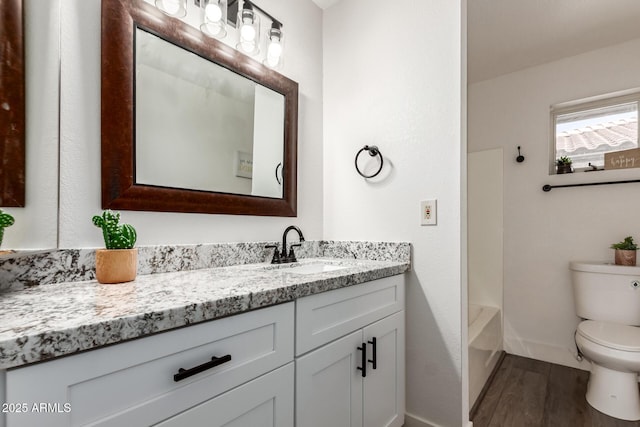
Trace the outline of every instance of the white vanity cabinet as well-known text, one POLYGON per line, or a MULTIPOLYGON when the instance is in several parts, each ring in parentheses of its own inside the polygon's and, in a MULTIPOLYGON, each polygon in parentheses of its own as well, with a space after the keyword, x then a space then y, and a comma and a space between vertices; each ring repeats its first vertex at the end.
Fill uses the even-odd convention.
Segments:
POLYGON ((49 426, 111 426, 190 425, 223 425, 221 414, 230 415, 229 425, 250 426, 252 419, 270 414, 277 424, 264 423, 255 425, 293 427, 293 363, 294 306, 292 302, 192 326, 108 347, 6 372, 6 402, 27 404, 26 413, 7 413, 5 427, 49 426))
POLYGON ((302 298, 296 303, 296 427, 401 427, 404 423, 404 278, 400 275, 346 288, 302 298))
POLYGON ((7 403, 21 406, 21 410, 0 414, 0 427, 124 426, 195 427, 199 426, 254 427, 400 427, 404 422, 404 275, 399 275, 303 297, 291 302, 231 316, 48 361, 0 372, 0 398, 7 403))

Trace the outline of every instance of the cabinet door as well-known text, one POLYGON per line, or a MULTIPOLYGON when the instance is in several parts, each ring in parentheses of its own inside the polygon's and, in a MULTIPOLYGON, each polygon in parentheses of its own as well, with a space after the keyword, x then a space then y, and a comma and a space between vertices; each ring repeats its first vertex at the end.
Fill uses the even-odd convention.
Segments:
POLYGON ((404 341, 404 310, 372 324, 364 329, 364 339, 367 344, 367 375, 364 379, 364 405, 363 409, 364 427, 399 427, 404 424, 405 396, 404 341), (376 363, 375 369, 373 369, 374 358, 376 363), (375 338, 375 347, 373 343, 375 338))
POLYGON ((291 363, 285 366, 245 384, 156 425, 158 427, 200 427, 293 427, 293 415, 294 409, 293 398, 294 376, 294 365, 291 363))
POLYGON ((356 368, 361 367, 361 351, 356 349, 362 345, 362 331, 359 330, 310 353, 296 360, 296 427, 362 427, 362 373, 356 368))

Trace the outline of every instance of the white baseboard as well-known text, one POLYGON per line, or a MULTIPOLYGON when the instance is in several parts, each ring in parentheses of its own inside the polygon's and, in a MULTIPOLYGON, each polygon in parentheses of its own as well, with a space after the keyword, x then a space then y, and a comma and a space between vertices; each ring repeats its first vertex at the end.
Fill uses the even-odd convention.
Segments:
POLYGON ((507 353, 570 367, 588 371, 590 370, 590 362, 584 360, 580 363, 575 357, 576 351, 575 347, 566 347, 556 346, 544 343, 529 341, 512 337, 505 336, 504 341, 504 346, 507 353))
MULTIPOLYGON (((404 427, 442 427, 438 424, 431 423, 423 418, 418 417, 418 416, 405 413, 404 416, 404 427)), ((464 427, 473 427, 473 423, 471 421, 467 421, 462 423, 464 427)))
POLYGON ((441 427, 436 424, 431 423, 426 420, 423 419, 414 415, 407 413, 405 413, 405 422, 404 427, 441 427))
MULTIPOLYGON (((405 412, 405 422, 404 427, 442 427, 442 426, 428 421, 415 415, 410 414, 405 412)), ((471 421, 463 422, 463 427, 473 427, 473 423, 471 421)))

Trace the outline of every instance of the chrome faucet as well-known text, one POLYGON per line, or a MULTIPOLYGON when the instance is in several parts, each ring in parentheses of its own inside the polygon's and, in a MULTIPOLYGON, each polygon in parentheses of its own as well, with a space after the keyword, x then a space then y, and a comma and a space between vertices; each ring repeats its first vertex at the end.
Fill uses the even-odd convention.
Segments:
POLYGON ((298 227, 292 225, 286 228, 283 234, 282 241, 282 248, 279 254, 276 245, 267 245, 266 248, 274 248, 274 254, 271 263, 274 264, 297 262, 297 260, 293 248, 301 246, 301 242, 305 241, 304 237, 301 231, 298 227), (287 254, 287 235, 290 230, 295 230, 298 234, 300 243, 290 245, 290 249, 287 254))

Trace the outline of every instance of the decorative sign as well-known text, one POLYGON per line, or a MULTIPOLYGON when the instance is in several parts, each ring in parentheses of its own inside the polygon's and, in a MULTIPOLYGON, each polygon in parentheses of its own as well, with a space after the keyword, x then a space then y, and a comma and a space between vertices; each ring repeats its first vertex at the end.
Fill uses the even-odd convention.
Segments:
POLYGON ((605 153, 605 163, 604 167, 606 170, 615 169, 637 168, 640 167, 640 149, 631 149, 615 152, 605 153))
POLYGON ((238 177, 248 178, 251 179, 253 170, 253 162, 252 155, 253 154, 241 151, 235 151, 235 175, 238 177))

